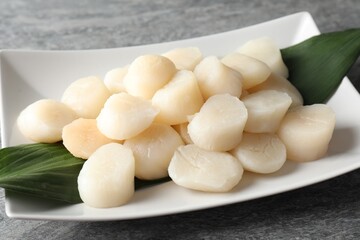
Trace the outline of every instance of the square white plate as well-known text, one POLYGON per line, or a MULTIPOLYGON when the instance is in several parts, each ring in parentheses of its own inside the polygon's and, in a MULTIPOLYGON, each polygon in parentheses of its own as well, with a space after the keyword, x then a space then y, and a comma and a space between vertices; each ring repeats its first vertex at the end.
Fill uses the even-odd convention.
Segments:
MULTIPOLYGON (((173 183, 169 182, 149 188, 137 191, 132 201, 128 204, 117 208, 105 209, 97 209, 85 206, 84 204, 68 205, 6 192, 6 212, 9 217, 36 219, 78 220, 86 221, 132 219, 190 211, 245 201, 298 188, 334 177, 360 167, 360 108, 343 107, 348 106, 360 105, 360 96, 346 77, 337 92, 328 103, 336 111, 337 123, 328 154, 325 158, 314 162, 299 164, 288 161, 282 169, 276 173, 268 175, 245 173, 240 184, 231 193, 214 194, 191 191, 177 186, 173 183)), ((92 75, 103 76, 110 69, 128 64, 137 56, 147 53, 161 53, 176 47, 195 46, 199 47, 204 55, 213 55, 222 56, 235 50, 238 46, 251 39, 264 36, 268 36, 274 39, 278 44, 282 48, 292 45, 319 33, 317 28, 310 14, 302 12, 253 26, 233 31, 193 39, 149 45, 113 49, 78 51, 27 51, 5 50, 0 52, 1 65, 2 123, 1 130, 3 147, 11 146, 27 142, 19 133, 15 125, 16 118, 21 110, 32 102, 42 98, 48 98, 59 99, 65 88, 73 81, 81 77, 92 75)))

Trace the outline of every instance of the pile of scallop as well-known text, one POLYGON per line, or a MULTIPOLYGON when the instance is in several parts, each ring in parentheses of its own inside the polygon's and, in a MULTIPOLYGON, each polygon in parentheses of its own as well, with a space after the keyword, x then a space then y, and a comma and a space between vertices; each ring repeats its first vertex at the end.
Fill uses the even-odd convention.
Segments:
POLYGON ((36 142, 49 143, 63 141, 64 146, 75 156, 86 160, 78 177, 78 187, 81 198, 89 206, 102 208, 120 206, 129 201, 134 193, 134 178, 149 180, 157 179, 169 176, 177 185, 194 190, 210 192, 226 192, 231 190, 240 182, 244 170, 262 174, 277 172, 284 164, 287 159, 300 162, 316 160, 325 155, 335 126, 335 114, 326 104, 317 104, 304 106, 300 93, 287 79, 288 71, 282 59, 280 51, 272 39, 260 38, 249 41, 233 52, 221 58, 217 56, 203 56, 199 49, 194 47, 178 48, 160 55, 142 55, 126 66, 111 70, 104 76, 104 80, 94 76, 78 79, 65 90, 60 101, 48 99, 39 100, 23 110, 18 118, 18 126, 23 135, 36 142))

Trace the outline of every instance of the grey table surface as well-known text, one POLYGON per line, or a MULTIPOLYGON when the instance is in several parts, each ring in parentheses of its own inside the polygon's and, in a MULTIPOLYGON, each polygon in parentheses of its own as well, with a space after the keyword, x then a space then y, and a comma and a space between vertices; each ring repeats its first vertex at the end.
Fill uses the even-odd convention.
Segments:
MULTIPOLYGON (((147 1, 135 0, 131 1, 71 0, 15 0, 11 1, 1 0, 0 5, 0 49, 46 49, 53 50, 110 48, 153 43, 190 38, 236 29, 301 11, 309 11, 322 32, 341 30, 360 26, 360 0, 313 0, 295 1, 227 0, 223 1, 191 0, 180 1, 160 0, 147 1)), ((296 190, 255 200, 200 211, 143 219, 107 222, 38 221, 30 220, 11 219, 6 216, 4 208, 4 191, 0 188, 0 239, 360 239, 360 170, 356 170, 344 175, 310 186, 296 190)), ((358 61, 347 75, 358 89, 360 85, 360 62, 358 61)))

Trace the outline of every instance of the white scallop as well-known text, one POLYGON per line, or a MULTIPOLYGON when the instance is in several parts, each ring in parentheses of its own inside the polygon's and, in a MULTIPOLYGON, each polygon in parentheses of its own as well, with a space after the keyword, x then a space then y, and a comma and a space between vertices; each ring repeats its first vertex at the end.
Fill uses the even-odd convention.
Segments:
POLYGON ((290 97, 291 97, 292 101, 290 108, 291 108, 303 105, 303 100, 302 96, 295 86, 291 84, 292 83, 285 78, 279 75, 272 73, 268 78, 267 80, 260 84, 250 89, 248 89, 249 93, 252 93, 257 92, 263 90, 275 90, 287 93, 290 97))
POLYGON ((265 90, 257 92, 248 95, 242 99, 242 100, 246 107, 248 112, 248 119, 245 126, 245 131, 253 133, 275 133, 279 126, 281 121, 285 115, 290 106, 292 101, 290 97, 287 93, 273 90, 265 90))
POLYGON ((241 163, 244 169, 253 172, 266 174, 275 172, 279 170, 284 164, 286 160, 286 150, 285 146, 276 134, 260 134, 244 133, 242 140, 238 146, 232 150, 231 149, 231 154, 235 156, 241 163))
POLYGON ((192 141, 198 146, 204 149, 216 151, 226 151, 230 150, 239 144, 248 116, 247 110, 243 102, 239 100, 239 98, 226 94, 218 94, 220 95, 215 95, 209 98, 202 107, 200 111, 194 115, 188 126, 188 132, 192 141))
POLYGON ((150 101, 135 97, 123 92, 123 93, 114 94, 107 100, 97 119, 97 126, 101 133, 109 138, 119 140, 124 140, 135 136, 143 131, 150 126, 155 118, 159 111, 153 107, 150 101))
POLYGON ((97 149, 84 164, 78 176, 78 189, 81 198, 86 205, 97 208, 108 208, 121 206, 129 201, 132 197, 134 193, 134 184, 135 162, 132 152, 129 148, 117 143, 109 143, 97 149))
POLYGON ((200 91, 197 81, 194 74, 190 71, 182 70, 178 71, 170 82, 162 88, 158 90, 155 94, 152 99, 152 103, 155 107, 159 109, 160 111, 156 118, 157 122, 165 123, 171 125, 187 122, 187 116, 195 113, 199 111, 204 102, 203 98, 200 91))
POLYGON ((42 99, 31 104, 24 109, 20 114, 17 119, 17 125, 21 133, 27 138, 31 140, 36 142, 51 143, 59 141, 62 139, 62 130, 64 126, 75 120, 78 116, 73 110, 63 103, 54 100, 48 99, 42 99))
POLYGON ((104 83, 100 78, 93 76, 82 78, 75 81, 67 87, 62 96, 61 101, 66 104, 76 112, 79 117, 86 118, 95 118, 97 117, 105 102, 111 94, 104 83))
POLYGON ((242 90, 242 78, 241 74, 223 64, 216 56, 210 56, 203 59, 195 68, 194 73, 198 81, 200 89, 204 98, 207 99, 212 96, 218 94, 222 94, 227 93, 236 97, 240 97, 242 90))
POLYGON ((185 47, 183 48, 176 48, 169 51, 163 54, 162 55, 166 57, 172 61, 175 65, 177 69, 182 70, 190 70, 190 71, 194 70, 195 66, 200 62, 202 58, 202 54, 199 48, 195 47, 185 47))
POLYGON ((268 37, 263 37, 248 41, 237 49, 237 52, 258 59, 263 62, 267 64, 273 72, 285 78, 289 75, 287 67, 283 61, 279 47, 273 39, 268 37))
POLYGON ((269 77, 271 73, 271 69, 263 62, 259 60, 243 54, 237 53, 230 53, 220 60, 227 66, 237 71, 241 74, 243 78, 242 83, 243 89, 248 89, 257 85, 265 81, 269 77))
POLYGON ((124 142, 124 145, 132 149, 135 159, 136 165, 135 176, 140 179, 144 179, 149 180, 162 178, 168 176, 167 170, 171 159, 177 147, 184 144, 179 134, 169 125, 154 123, 146 130, 133 138, 129 139, 124 142))
POLYGON ((176 72, 176 68, 173 62, 167 58, 163 56, 157 55, 142 55, 135 59, 130 65, 127 73, 123 80, 123 83, 127 92, 132 95, 146 99, 151 99, 155 92, 169 82, 176 72))
POLYGON ((285 145, 287 150, 287 159, 302 162, 315 160, 321 158, 326 154, 335 126, 336 119, 335 114, 331 108, 324 104, 314 104, 312 105, 302 106, 289 110, 282 122, 277 133, 279 137, 285 145))
POLYGON ((108 143, 114 142, 116 140, 109 139, 98 130, 97 126, 96 119, 89 119, 79 118, 66 125, 63 129, 62 134, 63 144, 67 149, 70 153, 79 158, 88 159, 93 152, 99 147, 108 143))
POLYGON ((127 73, 129 66, 124 66, 126 67, 116 68, 111 70, 107 72, 104 78, 104 83, 108 89, 112 94, 126 91, 123 81, 124 78, 127 73))
POLYGON ((186 188, 208 192, 227 192, 234 188, 238 184, 242 177, 243 169, 239 161, 229 153, 223 152, 217 152, 205 150, 198 147, 196 145, 190 144, 191 145, 180 146, 176 151, 170 163, 168 171, 171 178, 176 184, 186 188))

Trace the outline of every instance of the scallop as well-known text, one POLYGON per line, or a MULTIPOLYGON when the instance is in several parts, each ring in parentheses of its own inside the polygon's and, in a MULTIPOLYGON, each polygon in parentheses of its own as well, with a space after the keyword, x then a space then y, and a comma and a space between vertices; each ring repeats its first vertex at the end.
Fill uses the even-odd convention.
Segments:
POLYGON ((67 87, 62 96, 61 101, 66 104, 76 112, 79 117, 86 118, 96 118, 101 110, 104 104, 110 95, 111 95, 104 83, 100 78, 93 76, 82 78, 75 81, 67 87))
POLYGON ((176 48, 169 51, 163 54, 162 55, 166 57, 172 61, 175 65, 177 69, 182 70, 188 70, 193 71, 196 65, 200 62, 202 58, 202 54, 199 48, 195 47, 186 47, 182 48, 176 48))
POLYGON ((227 152, 217 152, 205 150, 198 147, 196 145, 190 144, 191 145, 181 146, 176 150, 172 159, 171 160, 168 171, 171 178, 177 185, 187 188, 200 191, 211 192, 227 192, 233 189, 238 184, 242 177, 243 169, 238 159, 237 159, 227 152))
POLYGON ((176 149, 180 146, 184 144, 180 136, 171 126, 163 124, 154 123, 146 130, 133 138, 126 140, 124 145, 132 149, 135 159, 136 166, 135 175, 137 178, 142 179, 149 180, 161 178, 168 176, 167 170, 171 159, 176 149))
POLYGON ((70 123, 63 128, 62 135, 63 143, 67 150, 75 156, 84 159, 88 159, 93 152, 101 146, 115 141, 108 138, 104 135, 98 130, 96 120, 94 119, 89 119, 79 118, 70 123))
POLYGON ((301 162, 316 160, 322 157, 326 154, 335 126, 336 119, 335 114, 331 108, 324 104, 312 104, 314 105, 300 106, 289 111, 284 118, 277 132, 278 136, 286 146, 287 154, 287 158, 290 160, 301 162))
POLYGON ((291 98, 292 100, 290 107, 291 108, 304 105, 303 104, 303 100, 302 96, 295 86, 292 85, 287 79, 282 77, 279 75, 272 73, 267 80, 260 84, 250 89, 248 89, 248 92, 251 93, 257 92, 263 90, 275 90, 287 93, 291 98))
POLYGON ((200 89, 204 98, 207 99, 212 96, 218 94, 222 94, 227 93, 236 97, 240 97, 242 90, 242 78, 241 74, 223 64, 216 56, 210 56, 203 59, 195 68, 194 73, 198 81, 200 89))
POLYGON ((159 109, 160 111, 156 118, 157 122, 165 123, 170 125, 174 125, 182 123, 187 122, 187 116, 195 113, 199 111, 204 102, 203 98, 200 91, 197 81, 194 74, 190 71, 182 70, 177 72, 173 79, 166 85, 162 88, 158 90, 155 94, 152 99, 152 103, 155 107, 159 109))
POLYGON ((242 85, 243 89, 248 89, 257 85, 265 81, 269 77, 271 73, 271 69, 263 62, 254 58, 238 53, 231 53, 222 58, 221 62, 227 66, 235 70, 241 74, 243 78, 242 85))
POLYGON ((42 99, 31 104, 24 109, 20 114, 17 119, 17 124, 18 128, 23 135, 27 138, 31 140, 36 142, 49 143, 53 143, 62 140, 62 131, 64 126, 75 120, 78 116, 73 110, 63 103, 50 99, 42 99))
POLYGON ((161 88, 168 83, 175 74, 177 70, 173 62, 167 58, 163 56, 157 55, 142 55, 134 60, 130 65, 127 73, 123 80, 123 83, 127 92, 132 95, 146 99, 151 99, 157 90, 161 88))
POLYGON ((115 68, 107 72, 104 78, 104 83, 105 85, 112 94, 123 92, 127 91, 126 90, 124 86, 123 80, 127 73, 129 66, 124 66, 126 67, 116 68, 115 68))
POLYGON ((248 112, 248 119, 245 126, 245 131, 253 133, 275 133, 289 108, 292 102, 291 98, 287 93, 273 90, 264 90, 245 96, 242 100, 246 107, 248 112))
POLYGON ((274 40, 268 37, 264 37, 260 38, 254 39, 247 42, 237 49, 237 52, 257 59, 267 64, 273 72, 285 78, 289 76, 288 70, 282 58, 280 50, 278 46, 274 40))
POLYGON ((252 172, 265 174, 272 173, 277 171, 283 166, 286 161, 286 148, 285 146, 276 134, 270 134, 266 133, 258 134, 248 133, 244 133, 242 140, 238 146, 235 149, 231 150, 231 154, 237 158, 241 163, 244 169, 252 172))
POLYGON ((106 208, 117 207, 129 202, 134 194, 134 185, 135 161, 131 149, 117 143, 109 143, 98 148, 83 165, 78 177, 78 189, 81 198, 86 205, 97 208, 106 208))
POLYGON ((97 126, 101 133, 109 138, 117 140, 124 140, 135 136, 143 131, 151 125, 159 111, 153 107, 150 101, 139 98, 126 93, 119 93, 111 96, 106 102, 97 119, 97 126))
POLYGON ((239 100, 239 98, 226 94, 219 94, 211 97, 207 100, 198 113, 195 114, 188 126, 188 132, 192 141, 198 146, 206 150, 219 151, 227 151, 237 146, 241 140, 242 135, 248 116, 247 110, 243 102, 239 100))

